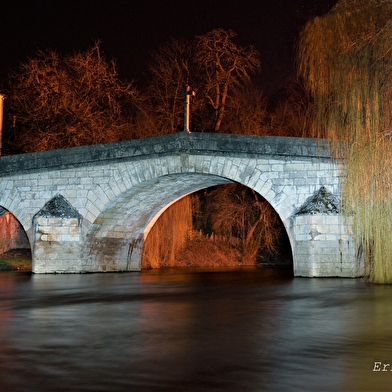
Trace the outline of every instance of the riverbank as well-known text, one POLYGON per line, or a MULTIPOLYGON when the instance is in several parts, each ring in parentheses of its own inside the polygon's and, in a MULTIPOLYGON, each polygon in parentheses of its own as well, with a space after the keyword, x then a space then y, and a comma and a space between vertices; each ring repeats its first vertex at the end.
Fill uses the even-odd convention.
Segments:
POLYGON ((17 250, 12 250, 0 255, 0 271, 20 270, 23 271, 32 271, 32 264, 31 253, 29 249, 15 249, 17 250))

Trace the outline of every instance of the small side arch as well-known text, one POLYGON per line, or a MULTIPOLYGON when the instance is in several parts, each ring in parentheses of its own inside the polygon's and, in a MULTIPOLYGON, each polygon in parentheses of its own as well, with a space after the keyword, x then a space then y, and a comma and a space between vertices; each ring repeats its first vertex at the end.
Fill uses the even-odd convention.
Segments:
POLYGON ((27 257, 31 259, 31 246, 30 241, 22 225, 13 213, 0 205, 0 255, 19 256, 27 257))

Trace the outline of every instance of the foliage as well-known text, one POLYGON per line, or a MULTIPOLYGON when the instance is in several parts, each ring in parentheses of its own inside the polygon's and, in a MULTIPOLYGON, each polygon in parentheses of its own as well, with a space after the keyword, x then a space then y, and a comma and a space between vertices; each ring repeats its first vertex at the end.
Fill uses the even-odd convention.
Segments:
POLYGON ((392 35, 392 5, 391 1, 373 0, 362 2, 354 0, 339 1, 329 14, 321 18, 316 18, 307 24, 301 35, 299 49, 299 69, 316 104, 316 112, 317 136, 332 140, 336 156, 347 157, 347 176, 343 191, 343 203, 348 214, 353 214, 355 223, 355 231, 357 242, 365 251, 367 269, 366 273, 370 280, 377 283, 392 283, 392 243, 390 239, 392 216, 392 195, 391 191, 392 173, 390 164, 392 149, 389 133, 391 129, 392 57, 391 43, 392 35))
POLYGON ((12 249, 0 255, 0 270, 16 270, 31 271, 32 267, 32 262, 31 253, 30 249, 12 249))
POLYGON ((221 125, 221 131, 227 133, 231 133, 253 135, 265 135, 269 134, 270 127, 269 124, 270 115, 268 112, 267 101, 262 92, 262 91, 253 84, 249 82, 243 85, 234 87, 231 95, 227 102, 226 115, 226 119, 221 125))
POLYGON ((206 193, 205 210, 205 217, 206 221, 203 228, 204 232, 224 237, 226 242, 229 243, 239 250, 242 258, 242 263, 246 264, 255 263, 257 259, 261 257, 265 250, 269 255, 276 255, 278 250, 277 247, 280 236, 279 217, 268 202, 261 197, 254 191, 246 187, 239 184, 232 184, 214 188, 206 193))
MULTIPOLYGON (((259 70, 260 64, 257 51, 252 47, 239 46, 232 41, 237 34, 230 30, 216 29, 204 35, 198 36, 192 41, 181 41, 173 39, 153 53, 151 62, 149 66, 149 84, 143 95, 145 99, 144 104, 141 108, 136 126, 140 129, 145 129, 145 123, 149 122, 149 129, 155 129, 154 134, 161 134, 177 132, 183 129, 183 118, 184 98, 181 94, 189 84, 197 94, 192 99, 191 111, 192 129, 200 132, 207 131, 222 132, 222 125, 230 99, 236 100, 242 87, 249 83, 251 74, 259 70)), ((224 130, 232 131, 228 120, 224 130)), ((259 104, 255 110, 259 109, 259 104)))
POLYGON ((149 83, 143 94, 144 101, 139 107, 139 118, 137 124, 140 128, 142 134, 148 129, 149 135, 168 134, 181 131, 183 126, 184 97, 181 95, 189 81, 192 64, 192 47, 187 42, 172 39, 152 54, 152 58, 149 65, 150 77, 149 83), (146 122, 150 123, 146 128, 146 122))
POLYGON ((142 268, 150 268, 171 267, 175 266, 178 258, 177 256, 180 251, 185 248, 186 243, 192 228, 192 210, 191 199, 189 196, 185 196, 165 210, 151 229, 145 241, 142 258, 142 268))
MULTIPOLYGON (((176 266, 181 267, 193 267, 212 268, 223 267, 236 268, 244 266, 243 260, 239 251, 226 242, 217 240, 214 238, 204 236, 201 232, 193 232, 192 237, 187 242, 186 247, 179 252, 176 266)), ((254 267, 254 261, 249 265, 254 267)))
POLYGON ((6 271, 15 270, 17 269, 5 261, 1 260, 0 261, 0 271, 6 271))
POLYGON ((276 94, 270 105, 273 107, 270 111, 269 122, 269 134, 276 136, 305 137, 310 137, 314 136, 314 105, 309 95, 300 80, 288 79, 285 87, 279 90, 276 94))
POLYGON ((209 131, 259 135, 289 135, 297 129, 303 129, 307 112, 295 123, 297 111, 289 111, 292 100, 282 109, 276 106, 275 113, 269 113, 268 103, 262 92, 252 82, 251 76, 260 70, 259 54, 252 46, 242 46, 235 43, 236 33, 230 30, 215 29, 190 41, 172 39, 152 53, 151 60, 148 66, 148 83, 138 92, 134 86, 119 79, 114 61, 107 62, 101 52, 99 41, 86 51, 63 55, 51 50, 38 52, 37 56, 22 64, 19 71, 10 75, 7 105, 7 122, 4 132, 4 149, 9 153, 38 151, 168 134, 182 131, 184 123, 184 97, 182 93, 189 84, 197 95, 192 97, 191 112, 191 130, 199 132, 209 131))
POLYGON ((260 66, 259 54, 253 46, 245 47, 236 44, 232 41, 237 35, 233 30, 215 29, 206 34, 196 37, 195 59, 201 67, 204 76, 205 84, 205 96, 214 109, 214 121, 213 128, 215 132, 219 132, 223 118, 229 93, 229 89, 234 86, 241 84, 245 80, 249 80, 251 74, 259 70, 260 66))
POLYGON ((183 127, 183 114, 184 98, 181 94, 188 83, 196 92, 196 96, 192 97, 191 110, 191 130, 199 132, 208 131, 254 135, 307 136, 311 126, 312 106, 302 85, 289 79, 284 93, 277 94, 272 105, 262 92, 252 81, 252 76, 261 68, 257 52, 253 47, 240 46, 235 43, 236 34, 230 30, 216 29, 201 36, 197 36, 193 41, 171 40, 153 53, 149 68, 150 72, 148 87, 142 92, 143 99, 136 118, 135 125, 138 137, 153 136, 181 131, 183 127))
POLYGON ((64 56, 52 50, 44 52, 40 51, 36 57, 21 65, 20 71, 10 76, 10 88, 8 92, 8 108, 12 121, 13 148, 24 152, 44 150, 116 141, 126 137, 129 126, 124 110, 136 99, 136 91, 132 84, 119 81, 115 61, 107 62, 101 52, 99 41, 93 47, 85 52, 79 52, 64 56))
POLYGON ((169 207, 159 218, 147 236, 143 252, 142 263, 142 268, 149 268, 197 266, 211 267, 215 266, 247 266, 254 265, 265 256, 273 256, 277 254, 280 235, 280 219, 269 203, 247 187, 237 184, 231 184, 200 191, 193 195, 184 197, 169 207))

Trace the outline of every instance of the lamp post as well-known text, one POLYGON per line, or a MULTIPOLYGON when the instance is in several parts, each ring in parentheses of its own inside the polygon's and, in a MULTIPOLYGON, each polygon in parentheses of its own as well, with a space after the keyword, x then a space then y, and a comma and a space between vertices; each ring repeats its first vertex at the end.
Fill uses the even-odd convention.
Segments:
POLYGON ((190 130, 190 97, 195 95, 195 94, 194 90, 193 92, 190 86, 186 86, 186 91, 181 93, 181 95, 185 96, 184 111, 184 132, 191 133, 190 130))

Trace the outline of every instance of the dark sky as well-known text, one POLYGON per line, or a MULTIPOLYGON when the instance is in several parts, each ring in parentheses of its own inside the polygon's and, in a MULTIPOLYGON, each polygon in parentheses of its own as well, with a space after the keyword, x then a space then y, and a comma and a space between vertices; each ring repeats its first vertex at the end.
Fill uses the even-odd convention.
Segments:
POLYGON ((326 12, 337 1, 331 0, 158 0, 37 0, 33 1, 19 0, 1 0, 0 5, 0 13, 2 17, 0 29, 1 52, 0 57, 0 86, 2 85, 9 70, 16 70, 21 62, 34 55, 38 49, 54 49, 62 53, 68 53, 74 50, 85 50, 91 46, 94 40, 101 39, 102 48, 108 59, 115 57, 121 79, 134 80, 141 79, 151 51, 156 49, 170 38, 191 38, 195 35, 203 34, 215 28, 233 29, 238 35, 238 43, 245 45, 254 45, 261 53, 262 71, 258 81, 263 89, 268 93, 274 91, 292 71, 293 63, 293 44, 299 28, 309 17, 326 12))

